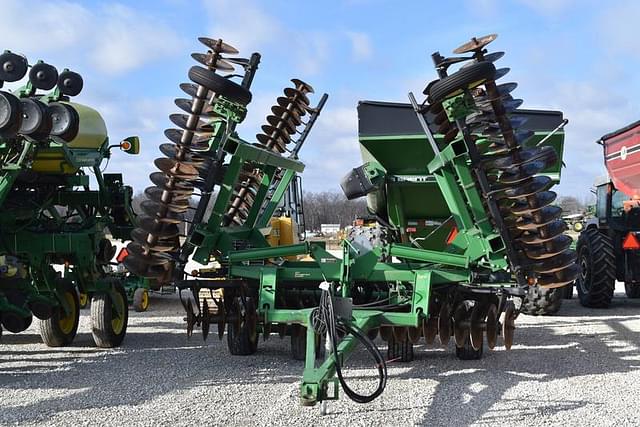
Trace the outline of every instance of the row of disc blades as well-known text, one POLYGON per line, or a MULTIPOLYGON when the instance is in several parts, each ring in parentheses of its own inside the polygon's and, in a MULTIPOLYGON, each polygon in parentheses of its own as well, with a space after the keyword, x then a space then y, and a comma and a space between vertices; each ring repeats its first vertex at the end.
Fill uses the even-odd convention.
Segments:
POLYGON ((131 234, 132 241, 127 247, 129 255, 125 258, 124 263, 128 270, 139 276, 156 278, 162 281, 169 279, 180 245, 180 233, 178 225, 183 222, 184 215, 191 208, 189 202, 196 188, 200 188, 211 167, 210 143, 214 130, 212 122, 216 117, 214 106, 218 96, 233 98, 233 90, 240 86, 230 81, 225 85, 219 85, 220 81, 227 82, 216 71, 229 72, 234 71, 234 64, 241 64, 242 60, 222 56, 239 52, 221 40, 202 37, 198 40, 208 48, 207 53, 195 53, 191 56, 205 67, 192 67, 188 75, 193 82, 179 85, 189 98, 176 98, 175 103, 184 113, 170 115, 170 119, 176 128, 167 129, 164 134, 170 142, 161 144, 159 148, 164 156, 156 159, 154 163, 158 170, 149 176, 154 185, 145 190, 146 199, 141 205, 142 214, 138 218, 138 225, 131 234))
MULTIPOLYGON (((509 68, 495 69, 495 76, 471 91, 477 108, 476 112, 466 117, 465 125, 476 140, 482 158, 480 167, 484 169, 491 186, 491 193, 498 204, 503 221, 508 228, 515 249, 519 258, 517 263, 523 268, 528 278, 534 278, 538 285, 547 288, 560 287, 572 282, 577 276, 576 255, 570 248, 572 239, 563 233, 567 227, 561 219, 561 208, 553 204, 557 194, 550 189, 554 183, 551 178, 540 173, 559 160, 552 146, 525 146, 526 141, 534 135, 533 131, 518 130, 527 120, 521 116, 511 115, 522 104, 522 100, 513 98, 511 93, 517 87, 516 83, 496 84, 497 80, 508 73, 509 68)), ((455 53, 473 52, 472 60, 463 67, 482 62, 494 62, 503 56, 503 52, 487 53, 484 47, 494 39, 495 34, 470 41, 456 49, 455 53)), ((436 115, 435 121, 447 141, 453 140, 460 130, 449 121, 441 103, 430 105, 430 111, 436 115)))
MULTIPOLYGON (((293 138, 299 131, 299 127, 304 126, 303 118, 311 109, 308 95, 314 92, 310 85, 298 79, 291 79, 294 86, 285 88, 283 96, 278 97, 275 105, 271 106, 271 114, 267 116, 265 125, 261 128, 262 132, 256 135, 259 147, 277 154, 283 154, 287 150, 287 146, 293 142, 293 138)), ((238 182, 234 188, 233 195, 224 215, 224 225, 243 225, 246 220, 253 205, 261 184, 263 175, 259 165, 248 162, 243 165, 238 182)))

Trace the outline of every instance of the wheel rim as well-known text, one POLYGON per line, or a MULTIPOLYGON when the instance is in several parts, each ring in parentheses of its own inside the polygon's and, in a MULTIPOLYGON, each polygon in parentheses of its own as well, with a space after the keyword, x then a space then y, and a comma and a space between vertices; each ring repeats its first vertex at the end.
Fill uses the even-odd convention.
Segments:
POLYGON ((142 295, 141 304, 142 309, 145 310, 148 308, 149 302, 149 297, 147 289, 146 291, 145 289, 142 295))
POLYGON ((81 293, 83 292, 79 293, 79 303, 81 306, 85 306, 87 304, 88 300, 88 295, 85 293, 81 293))
POLYGON ((580 255, 580 269, 579 276, 580 280, 578 282, 580 287, 582 291, 587 292, 589 288, 587 285, 589 273, 588 272, 588 261, 587 257, 584 253, 580 255))
POLYGON ((75 300, 70 292, 65 292, 64 297, 65 301, 70 308, 69 314, 65 316, 64 310, 61 306, 61 315, 59 321, 58 321, 61 332, 66 335, 70 334, 73 330, 76 314, 76 309, 75 300))
POLYGON ((122 296, 119 292, 115 292, 114 299, 111 303, 115 306, 112 309, 112 317, 111 324, 114 334, 120 334, 124 326, 124 315, 118 315, 117 308, 121 308, 120 309, 122 313, 127 309, 124 304, 124 300, 122 296))

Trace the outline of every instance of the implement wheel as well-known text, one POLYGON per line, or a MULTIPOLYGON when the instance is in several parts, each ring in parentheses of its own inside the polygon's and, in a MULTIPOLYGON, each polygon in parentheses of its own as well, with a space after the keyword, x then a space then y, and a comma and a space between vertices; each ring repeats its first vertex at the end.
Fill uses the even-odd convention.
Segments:
POLYGON ((565 291, 565 287, 553 289, 549 289, 543 288, 538 285, 535 285, 527 287, 520 311, 524 314, 533 315, 549 315, 557 313, 561 307, 563 295, 565 291))
POLYGON ((471 342, 470 336, 467 332, 463 346, 459 347, 456 346, 456 356, 461 360, 478 360, 482 358, 483 352, 483 342, 481 342, 478 350, 474 349, 471 342))
POLYGON ((496 70, 493 64, 489 62, 479 62, 460 69, 454 73, 437 81, 429 86, 429 103, 434 104, 446 99, 460 94, 465 90, 471 89, 494 77, 496 70))
POLYGON ((128 311, 127 296, 122 284, 118 283, 113 285, 113 299, 110 294, 105 292, 99 292, 94 294, 91 302, 91 312, 92 334, 95 343, 98 347, 107 348, 117 347, 121 344, 126 334, 128 319, 128 311))
POLYGON ((62 295, 70 310, 67 315, 61 305, 55 308, 51 317, 45 320, 40 320, 40 332, 42 340, 47 346, 56 347, 68 346, 72 343, 76 335, 79 321, 79 316, 80 306, 77 293, 75 287, 67 281, 59 282, 59 284, 62 288, 62 295))
POLYGON ((610 237, 593 228, 589 228, 580 234, 577 245, 578 261, 580 268, 580 272, 576 281, 576 286, 581 304, 586 307, 597 308, 605 308, 610 305, 614 292, 616 268, 614 247, 610 237))
POLYGON ((143 312, 147 310, 149 306, 149 294, 147 288, 138 288, 134 291, 133 302, 133 307, 136 312, 143 312))
POLYGON ((257 322, 257 314, 254 299, 251 297, 245 297, 245 305, 242 304, 241 297, 236 297, 232 305, 230 312, 230 316, 237 316, 237 320, 229 322, 227 328, 227 343, 229 350, 232 355, 253 355, 257 350, 258 341, 257 322))
POLYGON ((206 68, 199 66, 193 66, 189 71, 189 78, 195 83, 201 85, 214 92, 232 101, 245 106, 251 102, 252 96, 251 92, 245 88, 231 80, 224 77, 206 68))

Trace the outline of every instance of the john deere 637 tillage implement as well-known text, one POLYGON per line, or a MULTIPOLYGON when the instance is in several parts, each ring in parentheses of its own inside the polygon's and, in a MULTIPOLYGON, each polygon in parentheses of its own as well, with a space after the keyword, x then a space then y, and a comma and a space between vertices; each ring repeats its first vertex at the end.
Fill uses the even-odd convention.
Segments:
POLYGON ((35 315, 40 321, 40 331, 44 342, 51 346, 69 345, 73 340, 78 327, 80 304, 79 297, 92 296, 92 334, 97 346, 110 347, 119 345, 125 336, 127 324, 127 297, 122 284, 122 275, 116 275, 110 265, 115 250, 106 234, 127 241, 134 224, 134 215, 130 207, 132 189, 123 183, 121 174, 102 174, 100 164, 108 157, 113 146, 133 154, 137 153, 139 143, 136 137, 131 137, 119 144, 110 146, 105 124, 99 113, 90 107, 70 101, 70 97, 78 95, 84 86, 81 76, 66 69, 59 74, 54 67, 41 61, 29 67, 24 57, 7 51, 0 55, 0 83, 20 81, 29 69, 29 82, 14 92, 0 91, 0 319, 3 329, 16 333, 26 330, 35 315), (94 173, 98 190, 91 190, 89 176, 84 173, 86 167, 94 173), (62 272, 53 269, 57 263, 62 272))
POLYGON ((454 337, 457 355, 464 360, 481 357, 485 335, 488 348, 495 347, 500 334, 507 349, 512 346, 515 321, 528 285, 555 289, 575 280, 577 270, 559 208, 552 205, 556 195, 549 189, 559 178, 563 140, 561 112, 517 110, 523 101, 511 98, 516 83, 495 83, 509 71, 493 66, 503 53, 487 53, 485 46, 496 37, 488 36, 470 41, 454 51, 465 56, 446 58, 437 53, 433 55, 438 77, 426 89, 427 100, 420 105, 411 94, 411 104, 362 102, 359 107, 359 136, 365 164, 349 173, 341 184, 348 198, 366 196, 379 225, 356 233, 342 243, 341 256, 334 256, 319 242, 270 247, 264 230, 291 179, 304 168, 297 155, 327 96, 315 107, 310 107, 311 86, 296 79, 278 100, 254 144, 240 138, 233 129, 242 120, 251 97, 249 89, 260 58, 256 53, 249 60, 223 57, 238 52, 220 40, 201 39, 210 51, 192 56, 205 66, 194 66, 188 73, 193 83, 180 86, 191 98, 175 101, 186 113, 170 116, 179 129, 165 131, 172 143, 160 146, 166 157, 155 160, 160 171, 150 175, 154 185, 145 191, 151 200, 146 203, 125 263, 136 274, 174 282, 182 289, 192 289, 193 298, 183 298, 189 335, 198 324, 206 337, 213 322, 221 338, 226 328, 228 347, 232 354, 254 354, 260 333, 267 339, 274 332, 291 336, 292 354, 305 361, 300 397, 304 406, 338 398, 338 382, 351 399, 366 403, 381 394, 386 382, 386 361, 372 341, 379 334, 387 342, 389 359, 405 361, 413 359, 413 344, 423 336, 430 343, 437 335, 444 346, 454 337), (376 391, 362 396, 349 388, 342 374, 341 366, 359 344, 367 348, 375 362, 380 378, 376 391), (179 241, 177 224, 195 192, 199 202, 184 242, 179 241), (216 260, 221 266, 213 272, 183 272, 189 255, 202 264, 216 260), (241 85, 217 72, 231 72, 236 66, 245 70, 241 85), (322 361, 318 342, 326 337, 330 350, 322 361), (200 298, 202 289, 217 290, 210 298, 200 298), (448 74, 454 64, 459 70, 448 74))

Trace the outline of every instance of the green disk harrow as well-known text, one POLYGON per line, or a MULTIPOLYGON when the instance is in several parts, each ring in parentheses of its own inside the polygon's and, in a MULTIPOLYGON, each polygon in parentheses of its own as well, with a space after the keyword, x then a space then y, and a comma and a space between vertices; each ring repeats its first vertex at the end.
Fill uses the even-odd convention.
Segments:
POLYGON ((29 66, 25 57, 6 51, 0 55, 0 83, 20 81, 28 73, 29 82, 14 92, 0 91, 0 320, 5 330, 15 333, 28 329, 34 315, 39 321, 43 341, 49 346, 62 346, 71 344, 77 332, 80 309, 88 296, 92 298, 91 316, 93 341, 102 348, 120 345, 126 333, 128 315, 127 298, 122 284, 124 276, 115 273, 112 262, 116 250, 109 239, 128 240, 135 223, 135 216, 131 208, 132 188, 123 184, 122 174, 103 174, 100 167, 114 146, 134 155, 139 151, 138 137, 130 137, 115 145, 110 145, 104 121, 98 112, 89 107, 69 100, 82 91, 83 81, 80 75, 66 69, 60 73, 52 66, 41 61, 29 66), (91 190, 86 168, 93 173, 98 188, 91 190))
POLYGON ((175 100, 186 114, 170 116, 179 129, 165 131, 172 144, 160 147, 166 157, 155 160, 160 171, 151 175, 150 199, 133 237, 125 264, 134 274, 176 284, 181 290, 190 289, 193 296, 181 298, 186 311, 187 334, 199 325, 206 339, 213 322, 221 339, 226 331, 230 353, 244 356, 257 352, 259 337, 290 336, 293 357, 305 361, 300 399, 304 406, 338 398, 339 385, 352 400, 367 403, 381 394, 386 384, 386 361, 412 361, 414 344, 422 337, 431 344, 437 336, 444 347, 453 337, 459 359, 480 359, 485 344, 494 349, 501 334, 506 349, 512 346, 516 319, 529 285, 553 290, 575 279, 574 254, 569 247, 550 186, 559 181, 564 121, 560 112, 518 110, 522 101, 510 97, 516 83, 496 84, 506 72, 493 66, 503 53, 487 53, 485 47, 495 35, 468 42, 455 52, 468 55, 448 58, 433 54, 439 78, 426 87, 427 100, 420 105, 411 94, 409 104, 362 102, 359 107, 359 138, 365 164, 353 170, 341 182, 347 198, 366 197, 377 225, 353 229, 338 253, 329 252, 320 241, 270 247, 266 238, 271 217, 293 179, 305 168, 297 156, 326 99, 325 94, 316 107, 310 107, 311 86, 297 79, 277 100, 255 144, 241 139, 234 129, 244 118, 259 54, 245 60, 229 56, 238 52, 222 40, 200 39, 210 51, 192 56, 204 65, 189 70, 190 83, 181 86, 191 98, 175 100), (359 393, 348 385, 342 368, 350 356, 364 347, 379 376, 374 391, 359 393), (179 238, 177 225, 194 195, 198 202, 183 241, 179 238), (215 260, 219 268, 184 273, 184 266, 189 257, 205 265, 215 260), (233 72, 236 67, 245 71, 241 84, 218 72, 233 72), (387 344, 387 354, 384 358, 373 341, 379 335, 387 344), (454 63, 458 70, 448 74, 454 63))

